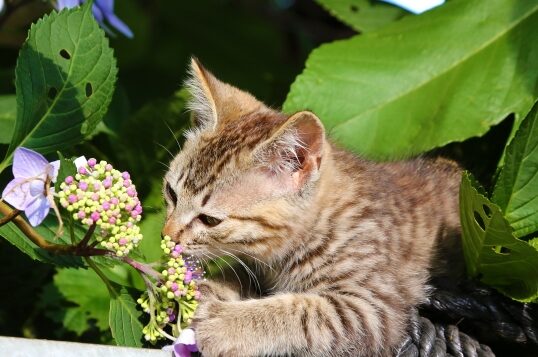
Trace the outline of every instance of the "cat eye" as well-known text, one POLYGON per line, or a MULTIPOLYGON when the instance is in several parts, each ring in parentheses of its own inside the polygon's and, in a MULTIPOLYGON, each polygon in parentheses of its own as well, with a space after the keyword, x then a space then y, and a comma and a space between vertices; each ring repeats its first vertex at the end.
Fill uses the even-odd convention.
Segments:
POLYGON ((213 227, 221 223, 222 221, 223 220, 214 217, 203 214, 201 214, 197 217, 199 218, 201 222, 210 227, 213 227))
POLYGON ((174 205, 177 203, 177 195, 171 187, 168 182, 167 182, 165 186, 165 189, 168 196, 174 205))

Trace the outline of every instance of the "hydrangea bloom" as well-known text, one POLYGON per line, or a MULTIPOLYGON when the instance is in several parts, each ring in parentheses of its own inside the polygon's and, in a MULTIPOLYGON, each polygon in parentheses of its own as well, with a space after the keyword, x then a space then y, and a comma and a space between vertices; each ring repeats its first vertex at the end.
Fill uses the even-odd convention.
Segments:
MULTIPOLYGON (((129 27, 114 14, 114 0, 95 0, 92 9, 93 14, 95 18, 99 23, 107 32, 112 33, 105 23, 105 20, 111 26, 128 38, 133 38, 133 34, 129 27)), ((59 11, 65 8, 72 8, 80 5, 86 1, 84 0, 57 0, 56 7, 59 11)))
POLYGON ((195 282, 203 277, 203 272, 196 260, 184 260, 181 254, 182 250, 181 246, 173 242, 170 237, 164 236, 161 246, 167 261, 162 268, 161 275, 162 279, 157 282, 154 290, 145 292, 137 301, 146 313, 151 316, 150 321, 143 330, 146 340, 153 342, 168 335, 164 330, 170 327, 174 335, 190 324, 200 297, 200 293, 195 282))
POLYGON ((59 166, 59 161, 50 163, 40 154, 34 151, 20 147, 15 150, 14 155, 12 168, 14 179, 8 183, 2 194, 2 199, 11 204, 14 208, 24 211, 31 225, 36 226, 40 224, 48 214, 51 207, 54 188, 51 183, 55 182, 58 174, 59 166))
POLYGON ((121 172, 113 168, 111 164, 104 161, 98 163, 96 159, 90 158, 85 164, 77 165, 78 173, 74 176, 67 176, 60 186, 61 190, 58 194, 62 206, 72 213, 74 219, 88 226, 97 225, 96 238, 107 249, 115 251, 118 256, 123 256, 128 254, 130 250, 137 246, 142 237, 140 229, 136 223, 141 220, 142 207, 137 195, 136 187, 131 181, 129 172, 121 172))

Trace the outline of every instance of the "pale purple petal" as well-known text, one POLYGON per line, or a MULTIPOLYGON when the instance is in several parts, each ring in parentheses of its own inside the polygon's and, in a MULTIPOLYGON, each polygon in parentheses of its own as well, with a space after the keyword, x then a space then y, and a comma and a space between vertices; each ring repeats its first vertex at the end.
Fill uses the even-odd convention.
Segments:
POLYGON ((50 203, 47 198, 48 197, 42 196, 37 196, 35 200, 28 205, 25 210, 25 213, 31 225, 35 227, 39 225, 45 218, 48 214, 50 209, 50 203))
POLYGON ((74 160, 74 163, 77 169, 81 168, 79 167, 87 166, 87 158, 86 160, 85 156, 81 156, 74 160))
POLYGON ((185 345, 181 344, 174 344, 174 356, 177 357, 191 357, 191 352, 185 345))
POLYGON ((77 6, 80 5, 81 1, 79 0, 57 0, 57 3, 56 8, 59 10, 61 10, 65 8, 72 8, 77 6))
POLYGON ((105 17, 109 24, 114 28, 124 35, 128 38, 133 38, 134 36, 132 32, 129 27, 114 14, 112 13, 105 13, 105 17))
MULTIPOLYGON (((39 196, 44 196, 45 186, 44 180, 31 180, 29 183, 29 188, 28 193, 29 191, 30 196, 34 197, 39 196)), ((44 177, 44 176, 45 175, 41 176, 44 177)))
POLYGON ((97 4, 94 4, 92 8, 92 12, 94 16, 98 23, 102 25, 104 20, 104 16, 102 11, 98 6, 97 4))
POLYGON ((42 155, 34 151, 21 147, 20 147, 15 150, 14 154, 13 163, 13 174, 15 178, 23 177, 24 178, 28 178, 38 176, 45 173, 48 162, 42 155))
POLYGON ((15 178, 7 184, 2 194, 2 198, 12 206, 17 209, 22 210, 26 209, 28 205, 36 197, 30 196, 30 183, 23 178, 15 178))
POLYGON ((182 330, 178 338, 175 343, 178 343, 186 345, 195 345, 196 343, 194 330, 190 328, 185 328, 187 329, 182 330))
POLYGON ((60 162, 61 161, 57 160, 52 162, 47 166, 47 174, 51 179, 54 182, 56 182, 60 166, 60 162))

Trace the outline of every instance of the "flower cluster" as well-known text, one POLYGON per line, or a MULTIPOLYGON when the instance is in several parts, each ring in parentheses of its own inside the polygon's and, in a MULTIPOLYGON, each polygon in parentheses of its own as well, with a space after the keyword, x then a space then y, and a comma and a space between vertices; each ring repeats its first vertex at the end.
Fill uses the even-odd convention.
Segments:
POLYGON ((137 300, 144 311, 150 315, 150 321, 143 331, 146 340, 153 342, 161 338, 171 336, 165 330, 170 329, 173 336, 177 337, 183 328, 189 325, 196 309, 200 297, 200 293, 197 288, 196 281, 203 278, 203 271, 197 261, 193 259, 184 259, 181 254, 182 250, 181 246, 171 241, 170 237, 164 236, 161 245, 166 261, 161 270, 161 279, 137 300))
POLYGON ((96 225, 97 231, 96 238, 104 248, 115 251, 118 256, 123 256, 128 254, 130 250, 137 246, 142 237, 140 229, 136 223, 141 219, 142 208, 138 198, 135 185, 131 182, 129 173, 118 171, 105 161, 98 162, 92 158, 82 165, 78 165, 78 173, 74 176, 67 176, 60 186, 61 190, 58 194, 61 205, 72 213, 74 219, 88 226, 96 225))

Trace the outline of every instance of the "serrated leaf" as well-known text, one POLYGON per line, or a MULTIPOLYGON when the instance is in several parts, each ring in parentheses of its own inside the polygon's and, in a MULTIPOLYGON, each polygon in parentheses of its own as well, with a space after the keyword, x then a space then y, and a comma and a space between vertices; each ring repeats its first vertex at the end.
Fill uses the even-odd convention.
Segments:
POLYGON ((15 130, 6 159, 2 164, 0 171, 10 163, 13 152, 17 146, 23 146, 42 153, 46 153, 67 148, 78 143, 93 130, 105 115, 113 93, 117 73, 116 62, 107 39, 92 15, 90 2, 86 2, 83 6, 46 15, 31 27, 27 40, 23 45, 18 58, 16 70, 17 117, 15 130))
MULTIPOLYGON (((38 247, 23 234, 14 223, 10 222, 0 227, 0 235, 31 258, 46 263, 67 267, 79 267, 83 266, 82 260, 78 257, 67 255, 54 255, 38 247)), ((57 237, 56 236, 58 226, 56 217, 49 215, 40 226, 34 228, 43 238, 49 242, 59 244, 70 244, 70 236, 66 229, 61 236, 57 237)), ((75 231, 77 237, 82 237, 84 233, 79 227, 75 231)))
POLYGON ((504 159, 504 165, 495 186, 492 199, 500 207, 508 221, 514 229, 514 236, 522 237, 538 230, 538 101, 521 124, 516 134, 507 149, 504 159))
POLYGON ((378 31, 325 45, 313 51, 306 63, 306 69, 295 81, 283 107, 287 113, 308 109, 318 115, 336 140, 370 158, 398 158, 417 154, 448 143, 482 135, 512 112, 518 120, 531 108, 538 94, 538 45, 529 39, 538 38, 538 2, 527 0, 455 0, 419 16, 408 16, 378 31))
POLYGON ((470 276, 479 277, 485 283, 492 286, 514 299, 526 302, 536 301, 538 297, 538 251, 527 243, 514 237, 511 226, 504 217, 499 207, 491 202, 473 187, 468 175, 464 173, 460 190, 460 209, 462 228, 463 248, 467 269, 470 276))
POLYGON ((397 7, 378 1, 373 2, 369 0, 317 0, 324 8, 337 18, 354 29, 363 33, 372 31, 382 27, 405 16, 407 12, 397 7))
POLYGON ((125 288, 117 288, 113 293, 111 290, 110 310, 109 321, 112 334, 115 339, 117 344, 121 346, 140 347, 142 346, 143 326, 140 320, 142 313, 137 307, 135 300, 129 294, 125 288))
POLYGON ((65 327, 71 329, 75 332, 84 331, 90 327, 90 319, 95 320, 96 325, 100 330, 104 331, 108 329, 108 325, 109 303, 110 299, 108 290, 96 273, 90 269, 58 269, 53 279, 55 285, 63 296, 69 301, 77 305, 77 307, 71 308, 66 314, 63 319, 65 327), (84 315, 84 326, 83 328, 81 320, 84 315))
POLYGON ((16 99, 15 95, 5 95, 0 97, 0 144, 10 144, 12 136, 15 125, 16 113, 16 99))

